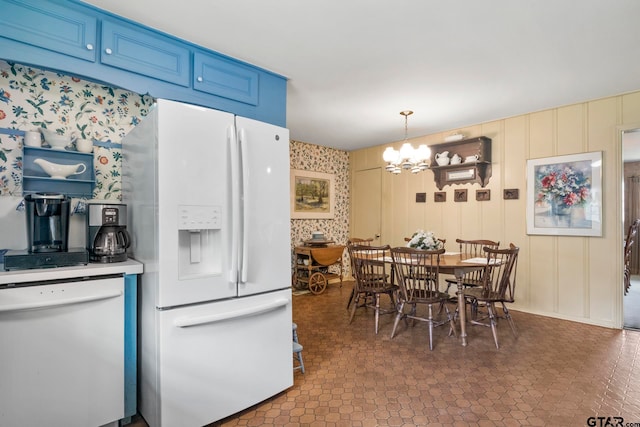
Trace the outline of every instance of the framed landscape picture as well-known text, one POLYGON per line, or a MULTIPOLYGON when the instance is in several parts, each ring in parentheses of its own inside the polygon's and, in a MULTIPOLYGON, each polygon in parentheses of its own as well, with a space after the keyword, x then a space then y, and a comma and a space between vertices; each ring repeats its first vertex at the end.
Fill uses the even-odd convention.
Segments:
POLYGON ((602 152, 585 153, 527 160, 527 234, 583 236, 602 236, 602 152))
POLYGON ((291 169, 291 219, 330 219, 334 218, 335 195, 335 182, 333 174, 291 169))

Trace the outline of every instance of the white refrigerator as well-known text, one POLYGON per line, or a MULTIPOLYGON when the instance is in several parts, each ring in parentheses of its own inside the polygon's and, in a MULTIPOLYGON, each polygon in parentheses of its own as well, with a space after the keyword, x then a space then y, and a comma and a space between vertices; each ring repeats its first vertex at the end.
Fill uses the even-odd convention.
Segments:
POLYGON ((122 141, 123 167, 123 202, 128 205, 128 229, 132 237, 131 256, 145 265, 140 279, 139 336, 139 411, 151 427, 200 426, 216 421, 251 406, 293 385, 290 270, 289 133, 286 129, 220 111, 159 99, 150 113, 122 141))

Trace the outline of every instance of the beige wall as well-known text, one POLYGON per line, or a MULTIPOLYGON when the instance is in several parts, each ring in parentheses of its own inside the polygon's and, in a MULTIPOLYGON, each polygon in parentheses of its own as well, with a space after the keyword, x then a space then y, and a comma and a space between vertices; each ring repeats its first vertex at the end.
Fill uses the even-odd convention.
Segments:
POLYGON ((519 260, 515 309, 549 316, 616 328, 622 326, 622 253, 621 196, 622 168, 620 130, 640 127, 640 91, 625 95, 610 97, 579 104, 537 112, 412 139, 414 146, 421 143, 433 144, 442 143, 445 136, 458 131, 469 137, 484 136, 492 139, 492 177, 486 188, 491 189, 491 201, 475 201, 475 190, 481 188, 478 184, 446 186, 447 199, 446 203, 433 203, 433 192, 437 191, 431 170, 414 176, 406 172, 396 177, 384 171, 382 153, 386 145, 351 152, 351 171, 380 168, 382 176, 382 242, 393 245, 404 245, 403 238, 418 229, 433 230, 439 237, 447 239, 447 248, 454 250, 456 237, 500 240, 503 246, 512 242, 521 248, 519 260), (530 236, 526 234, 526 159, 585 152, 603 151, 603 237, 530 236), (469 192, 467 203, 453 203, 453 188, 467 188, 469 192), (520 199, 503 201, 502 191, 506 188, 520 188, 520 199), (415 203, 415 192, 427 192, 427 204, 415 203))

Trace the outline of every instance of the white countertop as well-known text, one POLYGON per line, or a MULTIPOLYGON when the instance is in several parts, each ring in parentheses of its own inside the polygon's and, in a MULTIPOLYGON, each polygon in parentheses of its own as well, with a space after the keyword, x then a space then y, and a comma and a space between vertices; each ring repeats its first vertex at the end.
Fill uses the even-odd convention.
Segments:
POLYGON ((143 264, 132 259, 128 259, 127 261, 114 263, 90 263, 86 265, 65 267, 20 270, 4 271, 4 265, 0 263, 0 285, 15 283, 21 283, 48 280, 68 279, 89 276, 94 276, 118 274, 141 274, 143 271, 143 264))

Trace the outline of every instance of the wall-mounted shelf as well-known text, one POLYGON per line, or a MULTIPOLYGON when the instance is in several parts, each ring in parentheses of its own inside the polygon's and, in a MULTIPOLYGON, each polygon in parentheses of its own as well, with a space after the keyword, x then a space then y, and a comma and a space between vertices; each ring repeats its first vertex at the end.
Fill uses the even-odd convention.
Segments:
POLYGON ((65 194, 71 197, 92 197, 95 184, 95 174, 93 162, 94 158, 93 153, 83 153, 76 151, 34 147, 25 146, 23 158, 23 194, 27 194, 39 192, 52 192, 65 194), (33 161, 38 158, 41 158, 54 163, 70 165, 82 163, 86 166, 86 170, 81 174, 69 176, 65 179, 55 179, 46 174, 42 168, 33 161))
POLYGON ((491 166, 491 139, 483 136, 452 142, 438 144, 430 146, 431 152, 431 169, 434 174, 434 179, 437 187, 440 191, 446 185, 458 184, 477 183, 484 188, 488 183, 492 173, 491 166), (444 152, 448 150, 450 158, 456 154, 463 159, 462 163, 454 165, 438 166, 435 160, 436 154, 444 152), (477 156, 477 160, 469 162, 464 162, 464 159, 472 156, 477 156))

